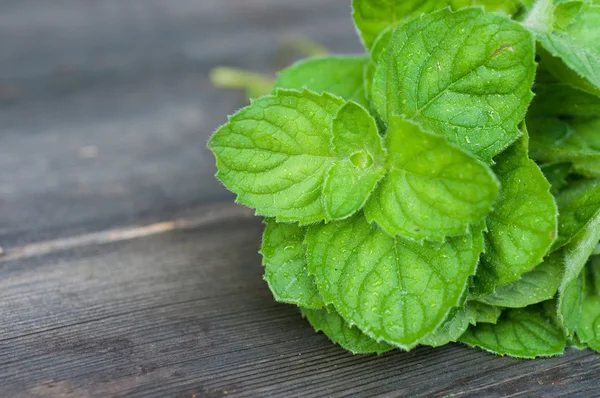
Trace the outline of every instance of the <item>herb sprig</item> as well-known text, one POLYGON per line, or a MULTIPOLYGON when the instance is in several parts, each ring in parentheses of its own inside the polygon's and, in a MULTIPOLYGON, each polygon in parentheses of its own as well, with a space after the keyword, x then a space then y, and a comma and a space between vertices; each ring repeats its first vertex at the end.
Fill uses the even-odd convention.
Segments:
MULTIPOLYGON (((237 195, 237 201, 264 216, 266 225, 261 250, 266 280, 277 301, 297 305, 306 319, 334 342, 354 353, 380 353, 396 348, 408 350, 418 345, 438 346, 457 341, 501 355, 528 358, 561 354, 569 345, 600 350, 600 5, 597 1, 394 0, 353 0, 353 18, 367 53, 359 56, 321 56, 301 61, 280 72, 271 94, 255 98, 214 133, 208 144, 216 157, 219 179, 237 195)), ((269 80, 260 79, 260 94, 269 80)))

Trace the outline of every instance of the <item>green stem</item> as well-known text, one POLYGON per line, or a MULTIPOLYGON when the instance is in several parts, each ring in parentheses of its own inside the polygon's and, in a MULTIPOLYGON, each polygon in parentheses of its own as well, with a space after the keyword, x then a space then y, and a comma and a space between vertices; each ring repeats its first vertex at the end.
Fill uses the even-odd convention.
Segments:
POLYGON ((247 90, 250 97, 256 97, 270 93, 274 84, 274 79, 261 74, 235 68, 219 66, 211 70, 210 77, 211 82, 215 87, 222 88, 228 88, 243 89, 247 90))

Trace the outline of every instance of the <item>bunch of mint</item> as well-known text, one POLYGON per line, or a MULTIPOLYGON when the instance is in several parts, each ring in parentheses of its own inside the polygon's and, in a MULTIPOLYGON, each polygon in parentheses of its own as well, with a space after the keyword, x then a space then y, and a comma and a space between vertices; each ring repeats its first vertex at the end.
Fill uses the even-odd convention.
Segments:
POLYGON ((262 249, 265 278, 277 301, 297 305, 314 328, 353 353, 385 352, 394 348, 408 350, 418 345, 438 346, 457 341, 502 355, 526 358, 561 354, 567 346, 600 350, 600 4, 597 0, 570 1, 416 0, 353 0, 353 18, 368 53, 360 56, 328 56, 304 60, 282 71, 271 94, 256 99, 234 115, 210 138, 209 147, 217 157, 218 177, 237 196, 237 200, 266 218, 262 249))

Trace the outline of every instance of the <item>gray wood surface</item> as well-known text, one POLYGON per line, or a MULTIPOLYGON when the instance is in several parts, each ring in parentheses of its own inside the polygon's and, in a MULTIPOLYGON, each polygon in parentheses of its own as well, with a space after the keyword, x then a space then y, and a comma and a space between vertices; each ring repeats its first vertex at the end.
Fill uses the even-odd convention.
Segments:
POLYGON ((6 254, 0 261, 0 397, 183 397, 456 396, 493 397, 516 396, 600 396, 600 356, 587 351, 569 350, 564 357, 527 361, 496 357, 459 345, 374 356, 352 356, 314 332, 293 307, 274 303, 262 277, 259 255, 262 223, 247 210, 230 203, 232 198, 213 177, 213 158, 204 146, 209 134, 243 103, 242 95, 211 88, 206 75, 213 65, 224 64, 271 72, 276 66, 275 50, 286 36, 305 35, 339 52, 361 51, 349 18, 349 1, 289 0, 5 0, 0 3, 0 243, 6 254))

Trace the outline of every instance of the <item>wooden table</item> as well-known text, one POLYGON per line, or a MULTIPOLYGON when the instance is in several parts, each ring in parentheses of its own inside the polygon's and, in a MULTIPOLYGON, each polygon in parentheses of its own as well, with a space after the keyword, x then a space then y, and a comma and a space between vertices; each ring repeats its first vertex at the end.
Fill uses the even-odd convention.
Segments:
POLYGON ((373 356, 352 356, 314 332, 292 306, 276 304, 262 279, 258 252, 262 223, 247 210, 232 204, 232 198, 214 178, 214 160, 204 145, 212 131, 245 102, 241 94, 213 89, 206 76, 213 65, 225 64, 269 72, 276 67, 275 49, 287 35, 305 35, 339 52, 359 52, 361 47, 349 19, 349 0, 3 0, 0 5, 0 242, 6 252, 0 260, 0 397, 216 397, 373 396, 600 396, 600 355, 570 349, 564 357, 532 361, 501 358, 458 345, 373 356))

